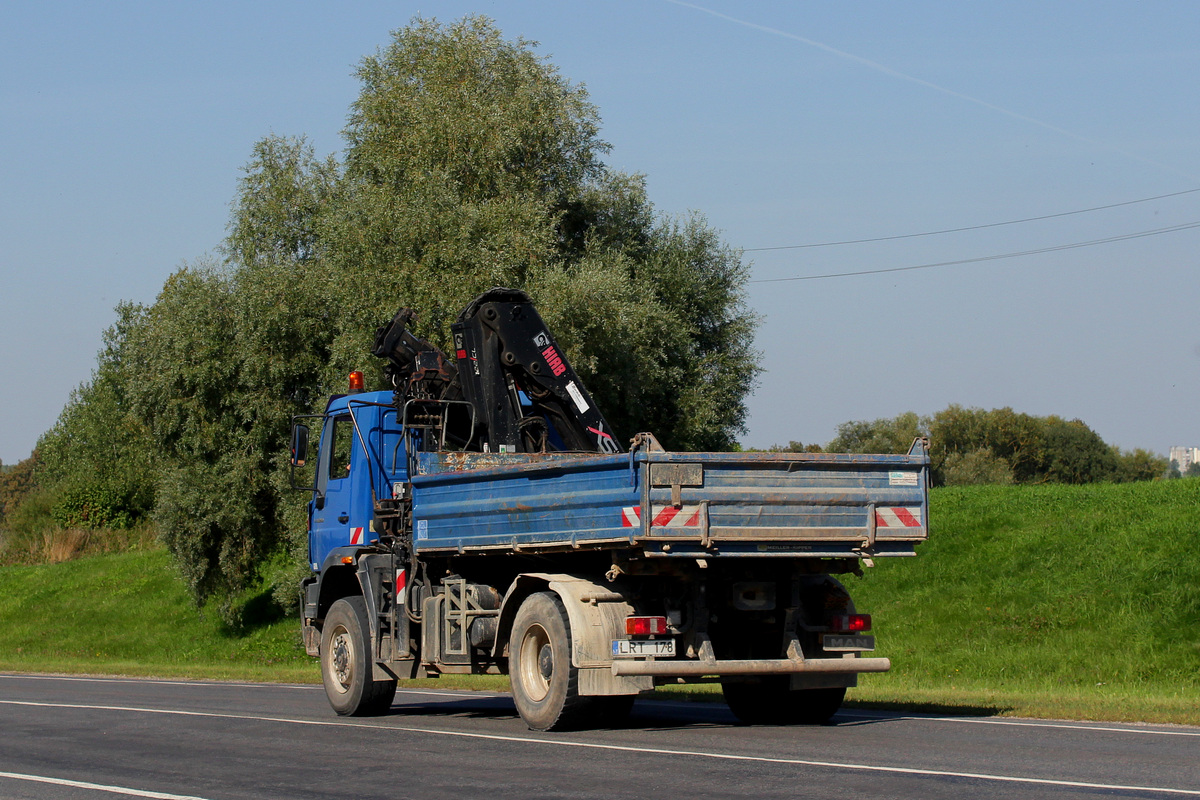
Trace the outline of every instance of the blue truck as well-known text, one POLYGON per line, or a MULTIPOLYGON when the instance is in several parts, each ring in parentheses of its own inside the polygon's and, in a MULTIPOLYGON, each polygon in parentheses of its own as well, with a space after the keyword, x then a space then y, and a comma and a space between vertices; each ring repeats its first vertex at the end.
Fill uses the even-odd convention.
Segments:
POLYGON ((887 671, 889 659, 875 657, 870 615, 859 613, 839 575, 858 574, 876 558, 912 556, 928 530, 928 447, 920 438, 907 454, 747 453, 667 452, 649 432, 621 444, 523 292, 496 288, 473 301, 452 327, 455 352, 451 357, 407 330, 414 314, 405 308, 379 332, 373 353, 385 359, 393 391, 363 392, 361 375, 351 375, 351 392, 331 398, 323 414, 298 417, 293 423, 293 474, 308 473, 310 577, 304 581, 302 627, 307 652, 320 659, 327 698, 338 715, 376 715, 389 709, 399 680, 456 673, 509 674, 515 707, 531 730, 555 730, 612 724, 628 714, 636 697, 663 683, 719 681, 732 713, 746 723, 821 723, 834 714, 860 673, 887 671), (310 428, 318 424, 316 457, 308 458, 310 428))

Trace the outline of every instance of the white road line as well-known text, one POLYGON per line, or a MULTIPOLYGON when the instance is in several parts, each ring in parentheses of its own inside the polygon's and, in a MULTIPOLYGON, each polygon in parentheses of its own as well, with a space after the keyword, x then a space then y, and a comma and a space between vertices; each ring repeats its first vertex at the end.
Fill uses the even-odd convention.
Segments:
POLYGON ((1200 730, 1169 730, 1133 727, 1114 727, 1097 724, 1086 724, 1054 721, 1001 719, 968 717, 945 717, 918 715, 881 715, 843 711, 838 715, 861 719, 884 721, 905 721, 980 724, 986 725, 1066 729, 1115 733, 1194 737, 1200 737, 1200 730))
POLYGON ((104 683, 138 684, 204 687, 222 686, 241 687, 264 687, 288 689, 313 689, 318 687, 308 684, 296 684, 226 681, 169 680, 165 679, 116 677, 74 676, 34 674, 22 674, 0 673, 0 679, 104 683))
MULTIPOLYGON (((886 721, 919 721, 1007 726, 1057 728, 1076 730, 1145 735, 1200 737, 1200 729, 1161 729, 1135 726, 1119 727, 1097 723, 1073 723, 1064 721, 994 718, 874 713, 844 709, 838 712, 838 716, 856 719, 886 721)), ((204 687, 221 686, 279 688, 316 691, 320 689, 319 685, 246 682, 195 681, 132 678, 14 674, 0 673, 0 679, 42 680, 109 683, 132 683, 158 685, 204 687)), ((455 691, 399 688, 397 694, 404 694, 456 698, 473 698, 494 699, 506 697, 510 695, 468 690, 455 691)), ((647 700, 646 703, 691 708, 706 704, 666 700, 647 700)))
POLYGON ((582 742, 556 739, 443 730, 328 720, 314 720, 149 708, 0 700, 0 705, 46 708, 115 711, 290 724, 295 725, 354 728, 523 744, 579 748, 629 753, 687 757, 706 759, 804 766, 839 770, 932 777, 950 777, 996 782, 1107 790, 1152 792, 1200 797, 1200 789, 1192 789, 1099 783, 993 774, 950 771, 776 757, 771 757, 582 742))
MULTIPOLYGON (((276 688, 298 690, 320 691, 320 685, 304 684, 285 684, 250 682, 177 680, 111 677, 38 675, 0 673, 0 679, 6 679, 107 683, 163 685, 170 686, 208 687, 219 686, 276 688)), ((510 695, 465 690, 459 691, 412 689, 397 689, 397 694, 406 694, 461 698, 502 698, 510 695)))
POLYGON ((60 786, 85 789, 142 798, 151 798, 157 800, 206 800, 195 796, 156 792, 117 786, 100 784, 34 775, 6 772, 0 772, 0 779, 8 779, 42 783, 60 786))

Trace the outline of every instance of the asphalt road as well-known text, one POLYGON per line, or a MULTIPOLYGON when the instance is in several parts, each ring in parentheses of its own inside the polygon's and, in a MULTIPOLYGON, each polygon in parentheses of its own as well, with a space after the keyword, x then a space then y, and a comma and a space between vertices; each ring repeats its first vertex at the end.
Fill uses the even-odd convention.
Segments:
POLYGON ((752 727, 737 725, 722 705, 639 701, 627 726, 612 730, 554 734, 528 732, 506 695, 400 690, 390 716, 365 719, 338 718, 329 710, 320 687, 0 675, 0 798, 268 798, 668 798, 1003 798, 1200 797, 1200 728, 933 716, 843 711, 829 725, 816 727, 752 727))

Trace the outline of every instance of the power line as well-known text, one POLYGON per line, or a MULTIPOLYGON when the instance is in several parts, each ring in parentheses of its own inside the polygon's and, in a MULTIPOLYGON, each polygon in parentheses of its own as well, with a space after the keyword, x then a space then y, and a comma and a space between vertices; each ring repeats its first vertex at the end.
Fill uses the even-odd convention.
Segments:
MULTIPOLYGON (((666 0, 676 5, 690 8, 745 27, 793 40, 900 80, 907 81, 985 108, 990 110, 1046 129, 1098 148, 1107 149, 1143 163, 1177 174, 1183 174, 1169 165, 1160 163, 1135 153, 1121 149, 1110 143, 1098 141, 1050 123, 989 102, 973 96, 926 80, 818 41, 775 28, 751 22, 682 0, 666 0)), ((1193 176, 1184 176, 1194 180, 1193 176)))
POLYGON ((770 283, 880 274, 927 269, 939 267, 954 266, 1020 257, 1087 247, 1142 238, 1190 229, 1200 228, 1200 221, 1082 242, 1059 245, 1030 250, 957 260, 901 267, 826 274, 750 280, 748 283, 770 283))
POLYGON ((826 247, 897 240, 978 230, 1052 219, 1110 209, 1185 195, 1200 192, 1200 187, 1151 197, 1077 210, 1007 221, 948 229, 908 234, 869 238, 795 245, 752 248, 743 248, 743 252, 757 252, 826 247))

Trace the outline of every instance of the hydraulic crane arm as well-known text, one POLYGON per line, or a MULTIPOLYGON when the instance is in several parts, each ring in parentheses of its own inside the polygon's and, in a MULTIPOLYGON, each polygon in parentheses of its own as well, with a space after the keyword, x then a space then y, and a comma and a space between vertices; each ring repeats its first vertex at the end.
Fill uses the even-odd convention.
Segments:
POLYGON ((526 294, 520 290, 496 288, 484 293, 467 306, 452 326, 459 373, 465 396, 489 411, 485 415, 493 447, 503 445, 521 451, 540 451, 552 446, 555 432, 562 443, 559 449, 616 453, 622 451, 610 427, 526 294), (528 405, 523 404, 521 395, 528 399, 528 405))
POLYGON ((622 450, 612 430, 536 310, 526 292, 496 287, 471 301, 451 327, 455 348, 453 361, 435 347, 406 330, 414 314, 406 308, 378 332, 373 354, 390 359, 387 371, 397 389, 397 401, 466 399, 475 409, 475 430, 448 438, 469 441, 466 449, 517 452, 564 450, 618 453, 622 450))

